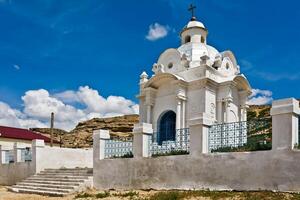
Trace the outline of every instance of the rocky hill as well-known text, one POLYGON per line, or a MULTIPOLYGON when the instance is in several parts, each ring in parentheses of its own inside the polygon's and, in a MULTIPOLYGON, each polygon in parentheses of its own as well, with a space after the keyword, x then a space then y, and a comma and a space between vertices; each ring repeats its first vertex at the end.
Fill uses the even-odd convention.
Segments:
MULTIPOLYGON (((79 148, 84 148, 92 146, 92 138, 93 130, 103 129, 110 130, 111 137, 120 137, 124 138, 132 136, 132 131, 134 124, 138 123, 139 119, 139 115, 127 115, 123 116, 107 118, 95 118, 87 121, 81 122, 71 131, 69 132, 63 130, 57 129, 53 130, 54 139, 62 142, 62 147, 79 148)), ((30 130, 32 130, 41 133, 46 136, 50 137, 50 128, 34 128, 30 130)))
MULTIPOLYGON (((69 132, 62 130, 58 129, 54 129, 53 132, 54 137, 57 141, 61 141, 63 147, 80 148, 92 147, 92 138, 93 130, 102 129, 110 130, 111 137, 128 137, 132 136, 132 130, 135 123, 138 123, 139 119, 139 115, 126 115, 124 116, 108 118, 95 118, 87 121, 81 122, 75 127, 75 129, 69 132)), ((248 119, 250 120, 252 119, 266 117, 270 115, 270 111, 271 105, 265 105, 263 106, 250 106, 248 113, 248 119)), ((32 130, 43 134, 49 137, 50 135, 50 130, 46 128, 40 129, 42 128, 33 128, 32 130)))

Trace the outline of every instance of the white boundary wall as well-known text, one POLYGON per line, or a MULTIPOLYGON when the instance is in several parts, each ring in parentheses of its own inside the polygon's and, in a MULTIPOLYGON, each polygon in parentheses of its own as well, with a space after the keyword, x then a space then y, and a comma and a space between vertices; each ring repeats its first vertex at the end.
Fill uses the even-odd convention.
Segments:
POLYGON ((197 118, 189 119, 189 125, 191 137, 190 150, 190 155, 171 156, 152 158, 147 158, 147 137, 150 133, 150 124, 141 124, 135 126, 133 150, 134 158, 112 159, 104 159, 100 156, 104 148, 101 144, 102 141, 101 132, 94 132, 94 152, 98 152, 94 156, 94 186, 99 189, 148 189, 152 188, 157 189, 201 189, 224 190, 268 190, 291 191, 300 191, 300 151, 294 149, 298 142, 298 117, 300 113, 299 102, 294 99, 286 99, 273 102, 271 111, 272 119, 272 150, 268 151, 225 153, 208 153, 208 132, 211 122, 204 112, 197 118))
MULTIPOLYGON (((49 147, 45 145, 43 140, 32 140, 32 162, 20 162, 20 154, 16 153, 14 155, 14 160, 18 162, 6 164, 0 164, 0 185, 11 185, 43 170, 48 168, 52 169, 67 168, 93 168, 93 149, 73 149, 69 148, 49 147)), ((2 160, 1 155, 0 153, 0 160, 2 160)), ((15 145, 16 150, 17 145, 15 145)), ((1 151, 1 145, 0 148, 1 151)))
MULTIPOLYGON (((74 149, 68 148, 50 147, 46 146, 42 147, 38 146, 36 148, 36 152, 37 153, 33 153, 33 162, 35 165, 35 172, 37 173, 45 169, 50 168, 54 169, 63 168, 83 168, 87 167, 88 168, 92 168, 93 166, 93 150, 91 149, 74 149)), ((34 148, 33 151, 34 152, 34 148)))

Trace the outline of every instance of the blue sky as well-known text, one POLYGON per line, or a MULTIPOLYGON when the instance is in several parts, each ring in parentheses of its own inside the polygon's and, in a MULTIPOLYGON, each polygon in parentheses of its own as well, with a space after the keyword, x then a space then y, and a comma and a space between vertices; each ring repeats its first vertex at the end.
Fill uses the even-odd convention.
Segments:
MULTIPOLYGON (((74 100, 77 93, 86 86, 100 96, 107 100, 109 96, 116 96, 132 101, 129 107, 133 107, 136 101, 135 96, 138 92, 139 74, 144 70, 151 74, 152 65, 157 59, 160 53, 167 48, 180 46, 178 34, 190 18, 190 13, 186 11, 189 4, 194 3, 197 7, 196 11, 198 20, 204 23, 209 32, 208 43, 221 51, 229 49, 233 51, 237 58, 242 71, 248 78, 253 88, 270 91, 267 96, 274 99, 289 97, 300 97, 299 90, 296 86, 300 85, 299 57, 300 47, 300 2, 295 0, 282 1, 278 0, 269 1, 253 0, 150 0, 146 1, 130 0, 27 0, 0 0, 0 23, 1 27, 0 36, 0 102, 4 103, 10 109, 20 111, 21 118, 45 122, 47 118, 37 118, 26 105, 26 91, 48 91, 48 96, 58 99, 63 103, 77 109, 86 109, 90 107, 86 99, 74 100), (159 36, 155 41, 146 39, 150 26, 154 27, 155 23, 166 29, 167 33, 159 36), (69 91, 69 99, 59 97, 69 91)), ((113 110, 109 114, 117 111, 113 110)))

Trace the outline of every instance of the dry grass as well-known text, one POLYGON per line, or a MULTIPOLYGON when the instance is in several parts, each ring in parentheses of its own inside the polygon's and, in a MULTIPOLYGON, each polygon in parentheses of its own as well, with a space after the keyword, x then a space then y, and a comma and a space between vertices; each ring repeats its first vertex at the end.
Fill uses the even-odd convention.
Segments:
POLYGON ((270 192, 266 191, 254 192, 233 192, 201 191, 157 191, 153 190, 147 191, 143 191, 139 190, 135 191, 99 191, 91 189, 81 193, 75 195, 71 195, 66 197, 49 197, 37 195, 29 194, 21 194, 9 192, 7 190, 5 187, 0 187, 0 200, 95 200, 99 199, 110 200, 300 200, 300 194, 280 193, 270 192))

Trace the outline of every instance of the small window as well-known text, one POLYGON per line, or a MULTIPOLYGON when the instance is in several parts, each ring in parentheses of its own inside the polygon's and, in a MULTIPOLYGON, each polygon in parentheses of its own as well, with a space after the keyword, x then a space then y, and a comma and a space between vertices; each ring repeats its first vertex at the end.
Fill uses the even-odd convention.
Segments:
POLYGON ((173 67, 173 63, 169 63, 168 66, 169 70, 170 69, 173 67))
POLYGON ((187 43, 191 42, 191 37, 189 35, 185 37, 185 43, 187 43))
POLYGON ((226 67, 227 71, 229 68, 229 64, 227 62, 226 67))
POLYGON ((205 43, 205 39, 202 35, 201 38, 201 43, 205 43))

